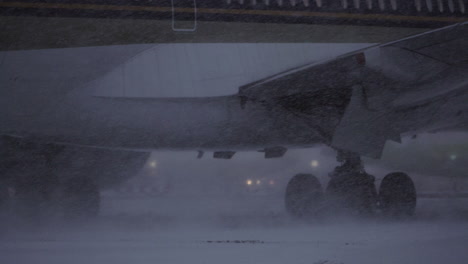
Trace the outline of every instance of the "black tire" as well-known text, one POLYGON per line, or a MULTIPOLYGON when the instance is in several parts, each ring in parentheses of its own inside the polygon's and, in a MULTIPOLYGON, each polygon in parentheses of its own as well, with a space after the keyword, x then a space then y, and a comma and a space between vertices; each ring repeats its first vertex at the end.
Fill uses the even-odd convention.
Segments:
POLYGON ((39 173, 36 174, 32 173, 30 174, 22 175, 16 178, 14 184, 15 195, 14 196, 14 210, 19 217, 27 222, 31 222, 38 223, 42 221, 47 221, 53 215, 57 208, 55 207, 57 200, 56 192, 59 187, 58 182, 53 174, 39 173))
POLYGON ((286 209, 291 216, 299 218, 311 217, 316 215, 320 208, 323 195, 322 187, 318 179, 314 176, 310 174, 297 174, 290 180, 287 186, 286 190, 285 199, 285 203, 286 209))
POLYGON ((5 182, 0 181, 0 213, 1 213, 6 210, 6 209, 9 204, 10 198, 8 186, 5 182))
POLYGON ((360 216, 369 216, 375 213, 377 206, 377 192, 375 186, 375 181, 374 177, 365 173, 360 172, 358 173, 350 173, 334 177, 328 183, 326 191, 326 211, 331 214, 342 213, 360 216))
POLYGON ((383 214, 391 217, 412 216, 415 211, 417 199, 416 189, 414 183, 410 177, 406 174, 401 172, 394 172, 396 173, 391 173, 384 177, 380 186, 379 194, 380 208, 383 214))
POLYGON ((65 183, 62 192, 62 208, 65 219, 73 220, 74 219, 87 219, 96 217, 98 215, 100 206, 100 199, 99 188, 95 182, 91 179, 86 177, 79 177, 70 179, 65 183))

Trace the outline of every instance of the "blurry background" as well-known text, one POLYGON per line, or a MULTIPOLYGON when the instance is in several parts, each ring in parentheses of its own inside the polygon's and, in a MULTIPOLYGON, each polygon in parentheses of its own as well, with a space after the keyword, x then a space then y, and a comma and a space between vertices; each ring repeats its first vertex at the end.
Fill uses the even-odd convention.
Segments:
MULTIPOLYGON (((338 164, 335 159, 335 151, 324 146, 309 149, 289 150, 283 158, 275 159, 263 159, 263 153, 255 152, 237 152, 231 160, 213 159, 210 153, 206 153, 201 159, 197 159, 197 152, 153 152, 147 163, 140 173, 126 183, 116 188, 103 192, 103 214, 124 216, 131 212, 143 212, 151 223, 172 223, 176 222, 217 225, 232 227, 248 225, 277 225, 289 221, 284 208, 283 197, 287 183, 296 173, 310 173, 318 176, 324 189, 329 179, 328 175, 338 164)), ((441 134, 424 134, 417 137, 404 139, 402 143, 387 143, 382 160, 364 159, 366 171, 376 177, 377 189, 383 177, 390 172, 404 171, 414 179, 418 193, 422 196, 418 200, 417 218, 468 218, 467 194, 468 190, 468 133, 443 133, 441 134)))

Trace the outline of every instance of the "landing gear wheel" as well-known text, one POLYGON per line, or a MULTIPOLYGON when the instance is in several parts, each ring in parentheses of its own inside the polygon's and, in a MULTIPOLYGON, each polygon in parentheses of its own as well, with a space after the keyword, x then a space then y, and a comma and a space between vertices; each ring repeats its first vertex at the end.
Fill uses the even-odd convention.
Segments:
POLYGON ((21 219, 28 222, 47 222, 50 218, 54 216, 54 212, 56 212, 57 198, 56 191, 59 185, 57 177, 51 173, 25 173, 15 178, 14 187, 15 192, 14 198, 14 207, 15 211, 20 218, 21 219))
POLYGON ((374 182, 374 177, 363 172, 352 172, 335 177, 333 177, 328 183, 326 191, 327 205, 327 211, 332 214, 339 213, 346 213, 359 216, 369 216, 375 213, 377 205, 377 194, 374 182))
POLYGON ((416 205, 416 190, 414 184, 412 180, 407 174, 400 172, 394 172, 396 173, 391 173, 384 177, 380 186, 379 195, 380 204, 380 208, 383 214, 387 216, 395 217, 410 216, 414 214, 416 205))
POLYGON ((9 203, 10 198, 8 186, 5 182, 1 181, 0 182, 0 215, 4 212, 9 203))
POLYGON ((288 184, 286 189, 285 200, 285 205, 287 210, 291 215, 295 217, 300 218, 310 217, 315 215, 319 209, 323 195, 322 187, 318 179, 314 176, 310 174, 297 174, 290 180, 288 184))
POLYGON ((63 209, 64 217, 68 219, 84 219, 91 218, 97 216, 99 212, 100 202, 99 188, 92 179, 85 177, 81 177, 69 179, 65 184, 63 190, 63 209))

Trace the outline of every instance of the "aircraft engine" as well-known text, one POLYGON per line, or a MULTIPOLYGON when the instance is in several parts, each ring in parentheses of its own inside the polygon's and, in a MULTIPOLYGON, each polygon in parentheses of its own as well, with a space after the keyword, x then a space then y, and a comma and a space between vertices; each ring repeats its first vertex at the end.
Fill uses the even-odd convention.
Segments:
POLYGON ((22 178, 27 179, 35 179, 32 183, 37 182, 41 182, 52 174, 60 182, 64 182, 72 178, 81 177, 86 177, 91 179, 102 189, 108 188, 121 183, 133 176, 137 174, 144 165, 150 154, 149 152, 143 152, 94 148, 78 146, 51 144, 53 143, 42 143, 10 137, 2 137, 0 140, 0 179, 12 183, 22 178))

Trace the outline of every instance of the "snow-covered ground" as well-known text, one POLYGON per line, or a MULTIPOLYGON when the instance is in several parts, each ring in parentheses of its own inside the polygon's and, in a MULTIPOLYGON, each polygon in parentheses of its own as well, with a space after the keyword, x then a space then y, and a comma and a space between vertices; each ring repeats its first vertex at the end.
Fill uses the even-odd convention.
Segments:
POLYGON ((14 225, 0 234, 0 263, 10 264, 37 263, 100 263, 253 263, 301 263, 316 264, 417 263, 465 263, 468 256, 468 223, 465 219, 467 200, 445 200, 421 199, 418 205, 418 215, 410 220, 385 222, 381 219, 330 219, 307 223, 293 220, 283 213, 281 196, 247 195, 225 198, 196 196, 134 197, 130 196, 108 195, 103 197, 103 208, 101 216, 93 221, 84 223, 52 223, 39 227, 14 225))
POLYGON ((468 229, 466 223, 419 223, 409 222, 407 223, 368 223, 303 225, 269 228, 226 229, 186 228, 156 228, 147 230, 129 231, 115 230, 103 227, 97 228, 81 227, 79 231, 41 232, 25 233, 3 239, 0 248, 0 259, 1 263, 170 263, 339 263, 464 263, 468 254, 468 229))
MULTIPOLYGON (((257 153, 240 155, 230 161, 205 159, 197 160, 191 154, 154 154, 143 174, 128 182, 126 186, 141 187, 129 192, 122 192, 118 189, 103 192, 100 216, 92 221, 64 223, 55 219, 24 223, 7 217, 8 223, 0 224, 0 264, 53 264, 84 263, 99 264, 139 263, 241 264, 248 263, 263 264, 294 264, 298 263, 319 264, 364 264, 383 263, 396 264, 465 263, 468 258, 468 198, 436 199, 419 198, 415 217, 409 220, 387 221, 378 218, 370 219, 331 218, 308 222, 291 219, 285 212, 283 196, 287 181, 295 172, 310 171, 319 177, 324 187, 328 178, 327 174, 336 164, 333 156, 328 157, 316 149, 305 152, 292 152, 282 160, 265 160, 257 153), (260 189, 256 184, 258 180, 267 185, 260 189), (152 188, 153 183, 156 192, 146 192, 148 186, 152 188), (319 166, 311 166, 311 160, 317 160, 319 166), (248 179, 252 180, 252 185, 246 185, 248 179), (271 179, 276 184, 270 185, 271 179)), ((453 183, 450 177, 420 175, 411 172, 420 193, 451 192, 453 183)), ((389 169, 370 163, 367 167, 368 171, 375 176, 377 185, 389 169)))
MULTIPOLYGON (((0 225, 0 264, 52 264, 85 263, 95 264, 144 263, 180 264, 217 263, 294 264, 298 263, 319 264, 364 264, 383 263, 396 264, 465 263, 468 258, 468 198, 434 199, 420 198, 418 202, 416 215, 410 220, 388 221, 379 218, 369 219, 331 218, 308 222, 291 219, 284 211, 283 193, 288 180, 297 172, 310 172, 318 176, 324 187, 328 179, 327 173, 335 167, 334 155, 329 156, 317 149, 306 151, 292 151, 282 160, 266 160, 257 153, 243 153, 230 161, 206 159, 197 160, 192 153, 155 153, 140 175, 129 181, 126 187, 133 186, 129 192, 122 192, 119 188, 103 192, 100 216, 92 221, 84 222, 64 223, 53 219, 41 222, 18 223, 14 218, 0 225), (156 192, 146 192, 148 187, 156 192), (245 185, 250 178, 252 185, 245 185), (276 184, 270 185, 271 179, 276 184), (264 185, 257 185, 258 180, 264 185)), ((451 193, 454 182, 451 177, 423 175, 411 172, 420 193, 451 193)), ((368 163, 367 170, 376 177, 377 187, 383 176, 395 169, 382 167, 376 163, 368 163)), ((466 192, 466 184, 462 184, 456 190, 466 192)))

